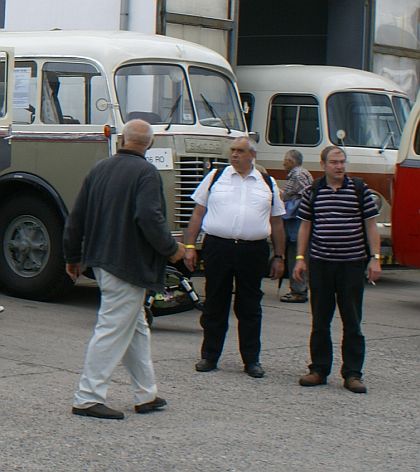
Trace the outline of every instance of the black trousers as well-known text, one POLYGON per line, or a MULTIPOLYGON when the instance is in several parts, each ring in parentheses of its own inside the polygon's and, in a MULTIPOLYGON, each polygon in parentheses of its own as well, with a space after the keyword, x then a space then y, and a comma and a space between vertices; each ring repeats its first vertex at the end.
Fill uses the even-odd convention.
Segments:
POLYGON ((205 286, 206 298, 201 322, 204 332, 204 337, 201 352, 202 358, 217 361, 221 355, 228 327, 228 322, 232 296, 233 284, 235 280, 235 289, 234 312, 238 320, 239 349, 244 364, 258 362, 261 346, 260 340, 262 315, 261 304, 263 293, 261 289, 261 282, 267 271, 269 254, 269 248, 266 240, 245 242, 229 240, 206 235, 203 250, 203 256, 206 282, 205 286))
POLYGON ((331 262, 318 260, 311 258, 309 264, 309 281, 311 293, 312 319, 312 330, 310 340, 310 350, 312 363, 309 367, 310 371, 315 371, 325 376, 330 374, 333 358, 333 349, 330 328, 337 302, 343 325, 342 352, 342 362, 341 375, 345 378, 352 376, 361 377, 365 353, 365 341, 361 331, 362 311, 365 265, 365 261, 345 262, 331 262))

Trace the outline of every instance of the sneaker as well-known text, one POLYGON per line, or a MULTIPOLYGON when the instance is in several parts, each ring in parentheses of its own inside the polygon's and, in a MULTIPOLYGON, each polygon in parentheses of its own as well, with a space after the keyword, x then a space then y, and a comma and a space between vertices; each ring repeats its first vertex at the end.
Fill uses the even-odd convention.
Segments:
POLYGON ((299 294, 295 294, 290 292, 280 297, 280 301, 282 302, 289 303, 304 303, 308 301, 308 299, 306 295, 299 294))
POLYGON ((309 387, 321 385, 326 385, 327 381, 326 377, 316 372, 310 372, 310 373, 303 376, 299 379, 299 384, 302 386, 309 387))
POLYGON ((1 306, 0 304, 0 313, 4 311, 5 310, 4 306, 1 306))
POLYGON ((244 371, 250 376, 254 378, 262 378, 265 374, 265 372, 262 367, 260 363, 249 363, 244 366, 244 371))
POLYGON ((136 413, 143 414, 151 412, 162 408, 167 405, 167 401, 165 399, 158 397, 156 397, 153 401, 146 403, 138 405, 135 405, 134 408, 136 413))
POLYGON ((367 393, 367 389, 363 382, 361 378, 357 377, 348 377, 348 378, 344 380, 344 388, 345 388, 354 393, 367 393))

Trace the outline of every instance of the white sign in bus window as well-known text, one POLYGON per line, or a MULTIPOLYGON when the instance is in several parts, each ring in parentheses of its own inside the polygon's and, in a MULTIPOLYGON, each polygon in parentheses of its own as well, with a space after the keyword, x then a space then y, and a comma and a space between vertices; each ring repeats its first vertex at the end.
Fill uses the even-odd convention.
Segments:
POLYGON ((30 83, 31 73, 31 67, 19 67, 14 70, 14 84, 13 107, 16 108, 28 108, 29 104, 30 83))
POLYGON ((173 164, 172 148, 153 148, 148 150, 145 157, 151 163, 159 170, 173 170, 174 167, 173 164))

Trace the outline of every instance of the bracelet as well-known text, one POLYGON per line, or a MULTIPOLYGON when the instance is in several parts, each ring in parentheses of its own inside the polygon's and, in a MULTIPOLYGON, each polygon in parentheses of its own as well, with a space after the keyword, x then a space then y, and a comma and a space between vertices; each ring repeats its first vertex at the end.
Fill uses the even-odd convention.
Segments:
POLYGON ((193 244, 186 244, 184 245, 185 249, 196 249, 196 246, 193 244))
POLYGON ((273 259, 279 259, 283 260, 285 259, 283 255, 279 255, 275 254, 273 257, 273 259))
POLYGON ((306 258, 302 255, 297 255, 296 258, 296 260, 303 260, 306 258))

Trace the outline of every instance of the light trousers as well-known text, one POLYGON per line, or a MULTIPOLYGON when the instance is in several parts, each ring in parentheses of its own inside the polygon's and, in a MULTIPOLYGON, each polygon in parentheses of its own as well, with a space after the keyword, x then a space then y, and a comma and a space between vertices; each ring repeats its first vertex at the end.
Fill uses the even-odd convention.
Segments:
POLYGON ((146 321, 143 305, 146 289, 125 282, 100 268, 93 268, 101 293, 101 301, 94 333, 88 345, 85 362, 78 389, 74 398, 74 406, 80 408, 87 408, 97 403, 105 403, 106 397, 112 374, 117 364, 121 361, 129 373, 134 390, 134 401, 136 405, 146 403, 155 399, 157 391, 151 353, 150 329, 146 321))

